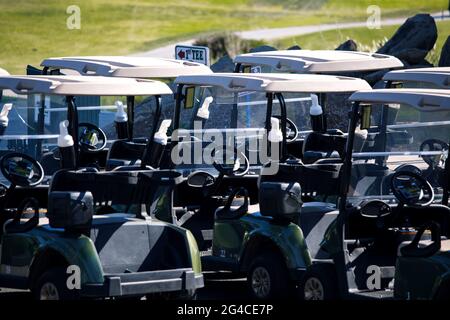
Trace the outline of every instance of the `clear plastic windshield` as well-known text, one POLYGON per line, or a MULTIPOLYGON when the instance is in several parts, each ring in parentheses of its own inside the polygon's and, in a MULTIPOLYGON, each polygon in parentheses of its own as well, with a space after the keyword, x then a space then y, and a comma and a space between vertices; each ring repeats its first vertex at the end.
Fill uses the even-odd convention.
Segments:
MULTIPOLYGON (((268 161, 267 148, 262 151, 261 147, 266 141, 266 129, 267 105, 268 101, 266 93, 253 91, 231 92, 218 87, 195 87, 195 94, 194 105, 189 108, 182 106, 180 114, 180 129, 178 133, 185 138, 190 136, 192 140, 202 144, 204 150, 212 140, 221 142, 226 145, 235 147, 244 151, 250 161, 250 166, 257 168, 268 161)), ((287 117, 295 123, 299 132, 299 138, 304 138, 311 130, 309 115, 311 100, 310 94, 282 93, 286 105, 287 117)), ((272 107, 271 117, 281 116, 280 100, 274 96, 272 107)), ((200 164, 206 162, 198 157, 202 156, 199 152, 197 159, 192 159, 192 163, 200 164)))
POLYGON ((446 110, 431 111, 424 109, 420 110, 407 105, 391 104, 385 106, 375 105, 371 107, 371 126, 369 130, 357 130, 353 146, 353 160, 348 198, 349 202, 356 205, 367 199, 380 199, 390 202, 396 203, 397 199, 393 195, 391 186, 392 174, 398 171, 409 171, 419 174, 429 182, 435 191, 435 200, 439 201, 442 197, 442 180, 444 167, 448 154, 448 145, 450 138, 450 111, 446 110))
MULTIPOLYGON (((267 105, 267 99, 265 93, 248 91, 235 93, 216 87, 195 87, 194 105, 190 107, 182 106, 180 114, 180 121, 178 133, 185 145, 189 143, 189 151, 191 155, 189 161, 185 161, 177 167, 201 167, 206 169, 210 167, 207 163, 207 156, 202 152, 193 152, 213 147, 227 146, 243 150, 248 157, 253 153, 257 154, 258 148, 266 133, 265 128, 267 105), (195 148, 200 145, 200 149, 195 148)), ((251 165, 260 165, 260 160, 256 159, 251 165)))
MULTIPOLYGON (((45 175, 50 176, 59 166, 58 154, 56 153, 60 122, 67 119, 67 107, 64 96, 18 95, 10 91, 4 90, 0 104, 0 110, 9 105, 12 107, 5 117, 1 117, 0 130, 0 156, 10 152, 18 152, 27 154, 40 162, 43 166, 45 175)), ((104 131, 109 139, 113 140, 116 136, 114 125, 114 119, 116 110, 115 101, 121 99, 126 106, 126 102, 123 97, 110 97, 105 100, 99 97, 84 96, 75 98, 78 109, 78 118, 80 123, 87 122, 99 127, 104 131)))

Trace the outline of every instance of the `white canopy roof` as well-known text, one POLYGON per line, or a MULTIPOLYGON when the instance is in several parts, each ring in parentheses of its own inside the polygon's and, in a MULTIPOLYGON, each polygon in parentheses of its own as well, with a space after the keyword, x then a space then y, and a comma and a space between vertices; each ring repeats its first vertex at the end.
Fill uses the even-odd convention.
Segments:
POLYGON ((428 68, 406 69, 393 71, 389 72, 384 75, 383 80, 396 81, 408 81, 429 83, 443 89, 450 89, 450 67, 435 67, 433 68, 428 68))
POLYGON ((168 59, 144 57, 108 56, 87 56, 83 57, 63 57, 46 59, 42 61, 41 66, 60 69, 68 69, 77 71, 80 75, 91 75, 120 77, 143 78, 174 78, 180 75, 205 74, 209 74, 213 72, 205 65, 193 62, 168 59))
POLYGON ((18 94, 40 94, 63 95, 79 95, 86 96, 90 95, 99 96, 139 96, 172 94, 171 90, 165 83, 158 81, 137 79, 125 78, 121 78, 81 76, 0 76, 0 89, 9 89, 18 94))
POLYGON ((234 62, 246 65, 260 65, 269 66, 278 71, 282 72, 305 73, 333 73, 346 72, 365 71, 396 68, 403 67, 403 63, 397 58, 392 56, 374 53, 349 51, 329 50, 282 50, 278 51, 271 51, 243 54, 235 57, 234 62))
POLYGON ((246 91, 283 92, 303 92, 307 93, 336 92, 353 92, 359 90, 367 90, 371 89, 370 85, 364 80, 355 78, 338 76, 302 74, 280 74, 276 73, 262 74, 222 73, 216 73, 209 75, 204 75, 182 76, 176 78, 175 83, 180 84, 184 84, 208 86, 219 86, 226 90, 239 92, 246 91))
POLYGON ((407 104, 413 107, 420 108, 434 109, 439 108, 450 108, 450 91, 446 90, 430 89, 379 89, 381 90, 360 91, 353 93, 349 100, 371 103, 382 103, 386 104, 390 103, 399 104, 407 104))

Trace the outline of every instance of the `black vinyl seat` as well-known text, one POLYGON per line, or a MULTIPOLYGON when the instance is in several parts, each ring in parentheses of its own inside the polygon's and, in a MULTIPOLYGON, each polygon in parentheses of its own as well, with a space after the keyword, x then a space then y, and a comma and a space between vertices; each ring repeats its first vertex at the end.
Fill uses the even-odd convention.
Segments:
POLYGON ((305 140, 303 144, 303 159, 302 159, 304 163, 313 163, 320 159, 327 158, 342 158, 345 152, 345 147, 347 138, 342 131, 338 130, 331 131, 327 131, 326 133, 318 132, 313 132, 309 133, 305 140))
POLYGON ((115 167, 133 165, 141 165, 141 159, 144 153, 147 143, 144 138, 131 141, 125 140, 118 140, 113 143, 109 151, 106 163, 106 170, 111 170, 115 168, 115 167))

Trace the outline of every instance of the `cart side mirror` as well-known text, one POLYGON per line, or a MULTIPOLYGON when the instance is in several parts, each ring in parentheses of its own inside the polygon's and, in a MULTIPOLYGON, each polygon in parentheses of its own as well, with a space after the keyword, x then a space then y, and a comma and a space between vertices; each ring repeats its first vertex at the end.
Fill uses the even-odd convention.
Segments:
POLYGON ((186 87, 185 91, 184 102, 184 108, 186 109, 190 109, 194 107, 195 99, 195 87, 193 86, 189 86, 191 87, 186 87))
POLYGON ((361 118, 361 123, 360 128, 364 130, 365 129, 370 129, 371 125, 371 106, 367 105, 365 106, 363 106, 362 105, 360 114, 361 118))

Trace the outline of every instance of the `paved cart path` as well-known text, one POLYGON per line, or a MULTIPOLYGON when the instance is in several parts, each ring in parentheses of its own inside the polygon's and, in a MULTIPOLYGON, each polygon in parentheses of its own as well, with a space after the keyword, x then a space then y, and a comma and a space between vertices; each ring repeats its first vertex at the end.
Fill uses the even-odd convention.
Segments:
MULTIPOLYGON (((235 32, 236 35, 244 39, 251 40, 266 40, 266 41, 309 34, 313 33, 339 29, 345 29, 366 26, 366 21, 361 21, 359 22, 348 22, 301 26, 281 28, 272 28, 243 31, 239 31, 235 32)), ((176 44, 188 45, 192 45, 197 39, 188 39, 176 43, 172 43, 161 47, 144 52, 132 54, 132 56, 170 58, 174 58, 174 48, 176 44)), ((385 26, 398 25, 403 24, 407 18, 403 17, 399 18, 390 18, 381 20, 381 27, 385 26)), ((431 14, 437 21, 450 19, 450 14, 446 11, 444 16, 442 12, 431 14)))

